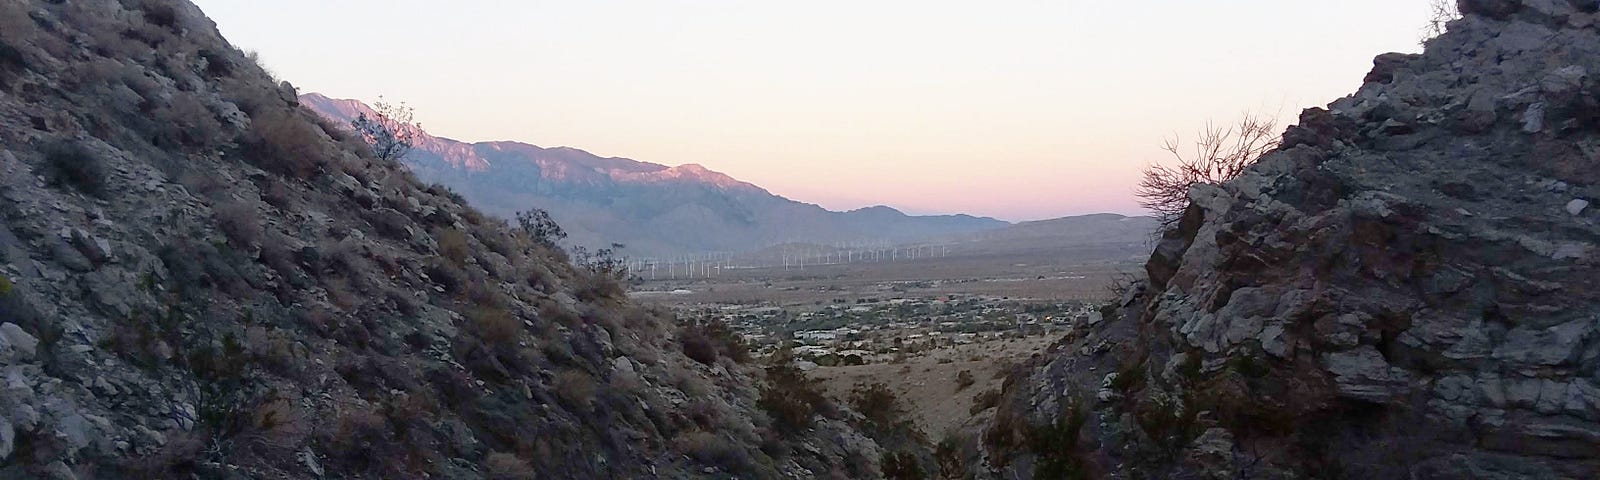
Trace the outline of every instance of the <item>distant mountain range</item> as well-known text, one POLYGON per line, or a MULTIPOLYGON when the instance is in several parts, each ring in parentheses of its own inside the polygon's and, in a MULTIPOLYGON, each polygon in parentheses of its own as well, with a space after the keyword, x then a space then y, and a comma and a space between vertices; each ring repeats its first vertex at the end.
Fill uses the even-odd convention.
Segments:
MULTIPOLYGON (((593 246, 620 243, 627 245, 627 253, 636 256, 661 255, 715 251, 738 252, 789 242, 833 243, 866 242, 900 243, 1007 227, 1009 223, 991 218, 962 215, 911 216, 884 205, 840 212, 775 195, 757 186, 692 163, 674 167, 617 157, 602 157, 571 147, 543 147, 511 141, 468 143, 423 133, 403 162, 423 181, 449 186, 481 210, 507 218, 534 207, 549 211, 554 219, 566 229, 573 244, 593 246)), ((346 125, 360 113, 372 113, 368 106, 356 100, 334 99, 313 92, 300 96, 301 104, 338 124, 346 125)))

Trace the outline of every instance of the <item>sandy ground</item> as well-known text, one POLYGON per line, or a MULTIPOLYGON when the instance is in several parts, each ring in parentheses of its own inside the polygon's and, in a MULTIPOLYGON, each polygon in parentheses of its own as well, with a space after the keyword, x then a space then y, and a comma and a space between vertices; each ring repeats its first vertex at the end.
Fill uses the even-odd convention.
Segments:
POLYGON ((923 353, 907 359, 902 363, 884 363, 856 366, 820 367, 809 374, 821 382, 830 397, 842 402, 847 401, 850 390, 857 384, 882 382, 886 384, 904 404, 914 422, 935 442, 943 438, 947 432, 971 416, 969 412, 975 396, 984 391, 1000 389, 1003 379, 997 375, 1005 366, 1025 359, 1033 354, 1041 351, 1060 335, 1047 336, 951 347, 923 353), (957 375, 964 370, 971 372, 976 383, 958 391, 957 375), (950 363, 939 363, 941 359, 949 359, 950 363))

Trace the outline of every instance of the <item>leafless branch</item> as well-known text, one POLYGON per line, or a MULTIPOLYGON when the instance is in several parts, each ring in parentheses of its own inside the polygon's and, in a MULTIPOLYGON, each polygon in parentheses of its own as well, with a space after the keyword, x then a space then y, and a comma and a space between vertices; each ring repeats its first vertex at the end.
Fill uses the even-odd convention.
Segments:
POLYGON ((1262 155, 1278 146, 1280 140, 1276 132, 1276 121, 1267 117, 1246 112, 1234 125, 1225 127, 1208 122, 1192 146, 1192 153, 1185 155, 1180 138, 1167 139, 1161 147, 1173 157, 1170 164, 1154 163, 1146 167, 1137 192, 1141 206, 1153 212, 1168 227, 1179 218, 1189 203, 1188 193, 1191 186, 1198 184, 1217 184, 1236 177, 1262 155))

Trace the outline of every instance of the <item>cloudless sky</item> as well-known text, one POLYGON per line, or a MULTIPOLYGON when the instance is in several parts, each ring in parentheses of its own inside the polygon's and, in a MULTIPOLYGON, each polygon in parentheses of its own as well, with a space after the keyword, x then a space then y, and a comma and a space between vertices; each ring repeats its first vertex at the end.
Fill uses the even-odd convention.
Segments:
POLYGON ((970 213, 1017 221, 1096 212, 1139 213, 1133 194, 1141 166, 1164 157, 1162 139, 1191 134, 1209 120, 1227 122, 1247 110, 1279 113, 1290 122, 1302 107, 1322 105, 1353 92, 1379 52, 1414 51, 1427 15, 1426 0, 1273 0, 835 1, 647 1, 195 0, 237 47, 258 52, 267 67, 302 90, 340 98, 405 100, 430 133, 466 141, 513 140, 666 164, 698 163, 795 199, 841 210, 884 203, 914 213, 970 213))

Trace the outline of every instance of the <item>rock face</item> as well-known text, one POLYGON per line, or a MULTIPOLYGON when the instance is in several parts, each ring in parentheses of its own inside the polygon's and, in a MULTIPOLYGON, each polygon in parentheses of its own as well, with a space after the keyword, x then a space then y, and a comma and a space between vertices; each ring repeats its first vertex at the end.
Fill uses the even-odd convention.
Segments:
POLYGON ((685 357, 670 315, 629 303, 615 282, 568 263, 563 254, 468 207, 445 189, 423 185, 397 163, 377 161, 359 140, 343 136, 298 105, 292 85, 277 82, 224 39, 196 7, 178 0, 0 1, 0 478, 563 478, 871 476, 878 472, 878 446, 850 426, 848 411, 782 435, 758 406, 760 372, 720 354, 700 363, 685 357))
POLYGON ((1283 146, 1226 185, 1196 187, 1185 219, 1166 235, 1148 262, 1147 278, 1103 310, 1108 321, 1084 327, 1014 374, 993 420, 968 432, 967 469, 981 476, 1050 478, 1069 474, 1141 478, 1600 478, 1600 213, 1588 207, 1600 189, 1600 19, 1594 1, 1461 1, 1464 16, 1418 55, 1381 55, 1358 93, 1307 112, 1285 133, 1283 146))

